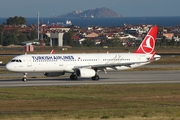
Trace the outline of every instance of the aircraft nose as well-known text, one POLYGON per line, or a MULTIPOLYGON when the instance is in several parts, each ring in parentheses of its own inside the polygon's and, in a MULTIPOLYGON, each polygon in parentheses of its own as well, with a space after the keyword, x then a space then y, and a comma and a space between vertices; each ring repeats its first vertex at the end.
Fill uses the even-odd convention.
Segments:
POLYGON ((10 71, 13 71, 13 66, 9 63, 6 64, 6 69, 10 71))

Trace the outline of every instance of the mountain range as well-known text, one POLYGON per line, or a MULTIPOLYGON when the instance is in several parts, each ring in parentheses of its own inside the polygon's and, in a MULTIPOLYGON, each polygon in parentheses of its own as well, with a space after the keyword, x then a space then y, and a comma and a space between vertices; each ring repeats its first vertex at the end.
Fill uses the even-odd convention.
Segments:
POLYGON ((78 17, 85 18, 118 18, 123 16, 110 9, 103 7, 104 8, 99 8, 86 10, 84 11, 78 10, 65 14, 63 14, 55 16, 56 17, 64 17, 71 18, 69 17, 73 18, 71 17, 76 17, 80 18, 78 17))

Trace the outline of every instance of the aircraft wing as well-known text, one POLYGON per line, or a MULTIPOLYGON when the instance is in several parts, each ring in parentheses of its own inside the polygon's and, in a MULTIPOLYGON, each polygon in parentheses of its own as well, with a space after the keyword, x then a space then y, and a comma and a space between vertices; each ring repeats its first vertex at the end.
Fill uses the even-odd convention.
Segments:
POLYGON ((131 65, 135 64, 146 63, 151 61, 146 61, 144 62, 137 62, 123 63, 114 63, 110 64, 112 63, 108 64, 110 63, 106 64, 99 64, 93 65, 79 66, 75 66, 74 69, 83 68, 93 68, 91 69, 97 68, 98 69, 99 68, 100 69, 108 67, 114 68, 120 66, 124 66, 131 67, 131 65))

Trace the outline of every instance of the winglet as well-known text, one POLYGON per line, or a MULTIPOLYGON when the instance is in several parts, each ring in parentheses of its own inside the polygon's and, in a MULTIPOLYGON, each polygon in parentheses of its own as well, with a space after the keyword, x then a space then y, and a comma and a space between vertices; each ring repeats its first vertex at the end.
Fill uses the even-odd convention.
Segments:
POLYGON ((54 49, 52 49, 50 53, 50 54, 54 54, 54 49))
POLYGON ((145 37, 138 49, 133 53, 140 53, 149 54, 153 54, 155 46, 156 37, 158 32, 158 28, 159 27, 155 26, 151 28, 148 33, 145 37))

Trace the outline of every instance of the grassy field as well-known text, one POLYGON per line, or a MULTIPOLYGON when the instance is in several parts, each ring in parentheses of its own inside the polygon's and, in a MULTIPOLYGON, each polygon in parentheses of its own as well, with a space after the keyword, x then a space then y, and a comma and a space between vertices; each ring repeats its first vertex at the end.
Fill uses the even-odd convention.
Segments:
POLYGON ((58 86, 38 87, 0 88, 0 119, 19 119, 23 120, 26 119, 45 120, 53 119, 51 120, 66 119, 72 120, 75 119, 87 119, 91 120, 102 119, 106 119, 141 120, 145 119, 146 120, 150 119, 159 120, 176 120, 180 119, 180 89, 179 84, 130 84, 128 85, 95 85, 73 86, 58 86))

